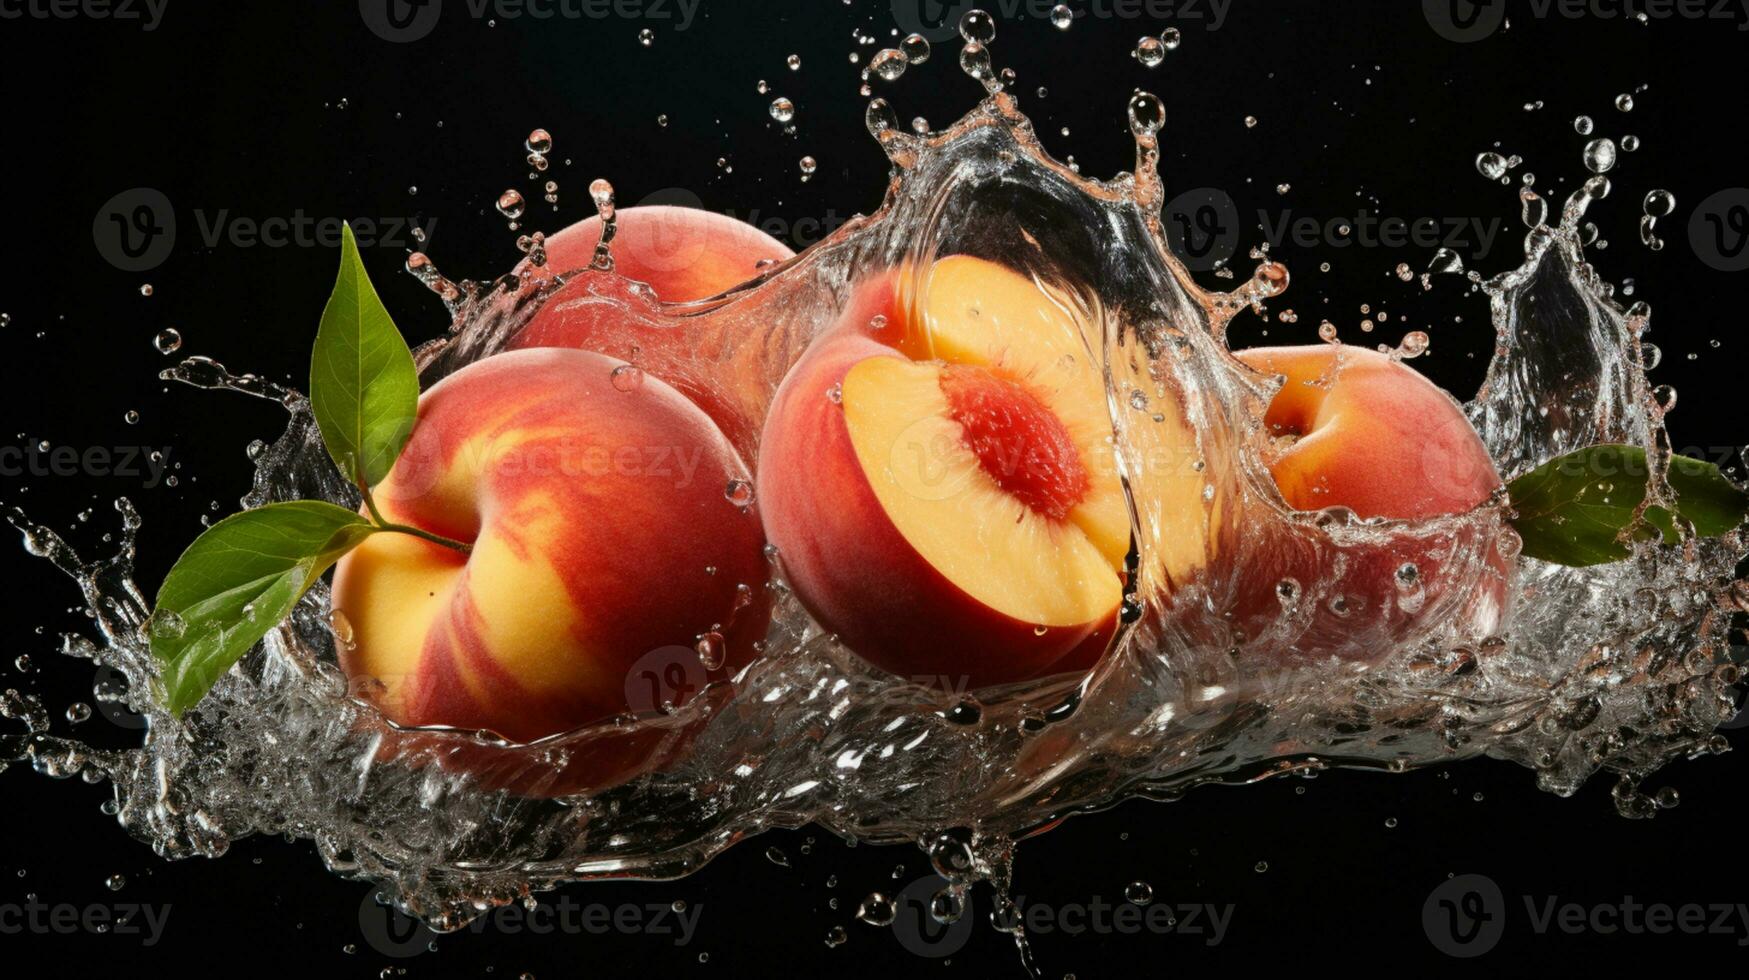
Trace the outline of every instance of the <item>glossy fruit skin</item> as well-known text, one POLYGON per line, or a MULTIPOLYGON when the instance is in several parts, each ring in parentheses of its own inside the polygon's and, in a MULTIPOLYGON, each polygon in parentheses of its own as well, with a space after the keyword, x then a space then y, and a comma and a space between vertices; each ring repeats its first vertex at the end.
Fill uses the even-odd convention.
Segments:
MULTIPOLYGON (((730 483, 750 480, 744 465, 709 419, 675 390, 649 376, 628 385, 623 362, 583 351, 533 350, 488 357, 442 380, 422 396, 413 440, 373 495, 385 519, 469 543, 469 554, 405 534, 378 533, 342 560, 335 575, 333 607, 352 633, 339 652, 343 669, 396 724, 489 730, 516 742, 530 742, 626 713, 653 710, 637 673, 653 660, 693 667, 687 689, 729 677, 750 661, 770 619, 762 534, 757 510, 725 499, 730 483), (706 638, 715 666, 703 667, 696 648, 706 638)), ((694 692, 674 690, 678 702, 694 692)))

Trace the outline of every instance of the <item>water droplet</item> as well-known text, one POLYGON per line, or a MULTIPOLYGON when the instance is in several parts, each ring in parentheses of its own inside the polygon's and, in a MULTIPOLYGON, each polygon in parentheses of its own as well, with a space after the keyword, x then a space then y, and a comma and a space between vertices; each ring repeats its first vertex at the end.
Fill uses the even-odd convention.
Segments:
POLYGON ((638 33, 638 40, 641 46, 648 48, 654 45, 655 35, 653 29, 645 28, 638 33))
POLYGON ((908 63, 914 65, 921 64, 927 61, 932 53, 930 42, 920 34, 910 34, 900 43, 899 50, 905 54, 908 63))
POLYGON ((765 855, 768 860, 775 865, 786 868, 791 867, 789 859, 783 851, 774 845, 766 849, 765 855))
POLYGON ((870 60, 870 71, 884 81, 893 82, 900 78, 905 72, 908 66, 907 56, 900 50, 895 48, 888 48, 880 51, 870 60))
POLYGON ((813 156, 805 156, 800 159, 799 164, 800 172, 804 181, 808 180, 817 171, 817 162, 813 156))
POLYGON ((525 139, 525 147, 529 153, 543 155, 550 153, 553 146, 553 138, 547 130, 537 128, 531 131, 525 139))
POLYGON ((726 640, 720 632, 711 631, 700 635, 695 646, 699 656, 701 665, 708 671, 715 671, 723 666, 726 656, 726 640))
POLYGON ((1161 39, 1168 51, 1173 51, 1178 49, 1182 42, 1182 33, 1178 28, 1172 27, 1168 27, 1161 33, 1161 39))
POLYGON ((848 938, 846 931, 842 926, 834 926, 829 929, 824 941, 829 948, 835 948, 845 943, 848 938))
POLYGON ((752 505, 755 498, 754 486, 748 481, 737 479, 731 479, 725 487, 725 498, 735 506, 744 508, 752 505))
POLYGON ((1594 122, 1591 117, 1584 115, 1580 115, 1574 121, 1574 131, 1580 135, 1591 135, 1594 130, 1594 122))
POLYGON ((1050 21, 1055 28, 1061 31, 1066 31, 1072 26, 1074 18, 1073 12, 1066 4, 1058 4, 1050 10, 1050 21))
POLYGON ((1673 212, 1676 204, 1676 200, 1673 194, 1666 190, 1656 189, 1649 192, 1644 199, 1643 208, 1645 214, 1655 217, 1667 216, 1673 212))
POLYGON ((1146 68, 1155 68, 1164 61, 1166 50, 1165 44, 1157 37, 1150 35, 1145 35, 1139 39, 1131 55, 1146 68))
POLYGON ((105 881, 106 887, 113 892, 122 890, 126 884, 126 877, 120 874, 115 874, 108 877, 105 881))
POLYGON ((1584 151, 1584 162, 1587 168, 1594 173, 1601 174, 1609 172, 1615 165, 1617 158, 1617 146, 1611 139, 1603 138, 1589 142, 1584 151))
POLYGON ((984 10, 974 8, 963 15, 959 23, 959 31, 963 40, 969 44, 986 45, 994 41, 996 34, 996 23, 993 17, 984 10))
POLYGON ((610 382, 615 389, 624 393, 630 393, 642 387, 644 376, 643 371, 635 365, 623 364, 614 368, 610 375, 610 382))
POLYGON ((1139 90, 1132 95, 1128 105, 1128 114, 1132 134, 1138 137, 1154 137, 1163 127, 1166 120, 1166 112, 1163 102, 1154 94, 1139 90))
POLYGON ((788 68, 793 71, 798 71, 802 63, 800 56, 792 53, 786 59, 786 63, 788 68))
POLYGON ((1153 901, 1154 894, 1151 885, 1143 881, 1133 881, 1125 889, 1125 900, 1136 906, 1146 906, 1153 901))
POLYGON ((896 917, 896 908, 893 901, 880 892, 872 892, 861 901, 855 914, 857 920, 876 927, 885 927, 891 925, 896 917))
POLYGON ((1634 108, 1635 103, 1632 96, 1624 93, 1617 97, 1614 104, 1617 110, 1624 112, 1631 112, 1634 108))
POLYGON ((525 208, 525 202, 520 192, 514 189, 506 189, 498 198, 496 202, 496 208, 502 214, 513 221, 521 217, 525 208))
POLYGON ((1501 154, 1490 151, 1479 154, 1476 159, 1476 166, 1479 173, 1490 180, 1499 180, 1507 173, 1508 169, 1507 161, 1501 154))
POLYGON ((780 96, 772 101, 769 108, 769 112, 772 118, 781 123, 788 124, 794 120, 796 112, 796 107, 790 99, 780 96))

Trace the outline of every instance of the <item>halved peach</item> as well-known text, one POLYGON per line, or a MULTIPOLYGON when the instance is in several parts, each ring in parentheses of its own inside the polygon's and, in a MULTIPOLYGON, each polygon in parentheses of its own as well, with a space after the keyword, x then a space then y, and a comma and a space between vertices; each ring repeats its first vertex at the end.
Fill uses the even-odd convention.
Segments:
POLYGON ((884 287, 892 298, 886 313, 870 316, 863 303, 798 364, 779 390, 766 425, 759 461, 759 488, 767 529, 802 604, 862 658, 899 675, 978 687, 1035 677, 1112 620, 1121 598, 1120 570, 1131 539, 1128 512, 1116 470, 1102 374, 1067 298, 1002 266, 965 255, 936 262, 915 290, 884 287))

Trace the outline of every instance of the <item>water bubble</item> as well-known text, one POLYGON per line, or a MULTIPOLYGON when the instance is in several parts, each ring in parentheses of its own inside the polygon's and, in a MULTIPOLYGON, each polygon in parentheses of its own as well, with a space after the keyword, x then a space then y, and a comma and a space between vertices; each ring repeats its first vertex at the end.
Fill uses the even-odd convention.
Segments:
POLYGON ((1124 892, 1126 901, 1137 906, 1146 906, 1153 901, 1154 894, 1151 885, 1143 881, 1135 881, 1127 885, 1124 892))
POLYGON ((1319 325, 1318 334, 1321 339, 1326 342, 1335 342, 1338 337, 1338 328, 1332 323, 1326 320, 1319 325))
POLYGON ((1066 31, 1072 26, 1074 18, 1073 11, 1065 4, 1057 4, 1050 12, 1050 21, 1055 28, 1061 31, 1066 31))
POLYGON ((726 640, 720 632, 711 631, 700 635, 695 646, 702 666, 709 671, 715 671, 723 666, 726 656, 726 640))
POLYGON ((1649 192, 1644 199, 1643 208, 1645 214, 1655 217, 1667 216, 1673 212, 1676 204, 1676 200, 1673 194, 1666 190, 1656 189, 1649 192))
POLYGON ((1594 130, 1594 122, 1591 117, 1584 115, 1580 115, 1574 121, 1574 131, 1580 135, 1591 135, 1594 130))
POLYGON ((139 289, 140 295, 144 297, 151 297, 154 293, 154 287, 149 283, 140 285, 139 289))
POLYGON ((179 349, 182 344, 182 337, 179 331, 174 328, 166 328, 158 333, 153 339, 153 346, 161 354, 168 355, 179 349))
POLYGON ((140 415, 138 411, 130 409, 124 413, 124 422, 130 425, 137 424, 140 420, 140 415))
POLYGON ((963 40, 969 44, 986 45, 994 41, 996 34, 996 23, 993 17, 984 10, 974 8, 963 15, 959 23, 959 31, 963 40))
POLYGON ((1426 352, 1430 345, 1429 335, 1422 331, 1412 331, 1404 336, 1399 346, 1398 351, 1403 359, 1412 359, 1420 356, 1426 352))
POLYGON ((744 508, 751 506, 755 498, 754 486, 748 481, 737 479, 732 479, 725 486, 725 499, 736 506, 744 508))
POLYGON ((1635 103, 1632 96, 1624 93, 1617 97, 1614 104, 1617 110, 1624 112, 1631 112, 1634 108, 1635 103))
POLYGON ((789 868, 791 865, 788 857, 782 850, 775 846, 771 846, 766 849, 765 854, 766 858, 772 863, 780 867, 789 868))
POLYGON ((875 75, 885 81, 892 82, 900 78, 905 72, 908 66, 908 59, 900 49, 888 48, 880 51, 871 59, 869 69, 875 75))
POLYGON ((992 66, 991 57, 987 47, 981 43, 969 42, 962 47, 959 60, 962 71, 972 78, 982 80, 990 78, 992 66))
POLYGON ((932 53, 930 42, 920 34, 910 34, 899 44, 899 49, 906 57, 908 63, 914 65, 921 64, 927 61, 932 53))
POLYGON ((639 32, 638 39, 640 45, 647 48, 652 47, 655 39, 655 34, 652 29, 646 28, 639 32))
POLYGON ((1248 115, 1242 120, 1245 127, 1249 129, 1254 128, 1258 125, 1259 121, 1256 116, 1248 115))
POLYGON ((799 54, 792 53, 786 59, 786 63, 788 68, 793 71, 799 71, 802 62, 799 54))
POLYGON ((1630 153, 1635 152, 1641 147, 1641 141, 1637 136, 1631 134, 1624 135, 1620 141, 1620 147, 1622 151, 1630 153))
POLYGON ((772 118, 781 123, 787 124, 794 120, 796 112, 796 107, 790 99, 780 96, 772 101, 769 107, 769 112, 772 118))
POLYGON ((894 902, 881 892, 872 892, 861 901, 855 914, 857 920, 876 927, 885 927, 891 925, 896 917, 896 907, 894 902))
POLYGON ((845 943, 848 938, 846 931, 842 926, 834 926, 829 929, 824 941, 829 948, 835 948, 845 943))
POLYGON ((1131 55, 1145 67, 1150 68, 1156 67, 1164 61, 1166 50, 1165 44, 1157 37, 1150 35, 1144 35, 1138 41, 1131 55))
POLYGON ((506 189, 498 198, 496 202, 496 208, 502 214, 513 221, 521 217, 525 208, 525 201, 522 195, 516 189, 506 189))
POLYGON ((1128 104, 1128 114, 1132 134, 1138 137, 1152 137, 1162 129, 1166 120, 1166 112, 1163 102, 1154 94, 1138 90, 1131 98, 1128 104))
POLYGON ((544 155, 551 152, 553 145, 553 139, 550 133, 543 129, 538 128, 531 131, 525 139, 525 147, 530 154, 544 155))
POLYGON ((1617 146, 1611 139, 1601 138, 1588 143, 1584 151, 1584 163, 1588 169, 1597 174, 1607 173, 1614 167, 1617 159, 1617 146))
POLYGON ((615 389, 623 393, 629 393, 637 390, 642 386, 644 377, 643 371, 634 365, 628 364, 623 364, 614 368, 610 375, 610 382, 615 389))
POLYGON ((1172 51, 1177 50, 1180 46, 1182 42, 1182 33, 1178 28, 1172 27, 1168 27, 1161 33, 1161 39, 1167 50, 1172 51))
POLYGON ((883 99, 876 98, 870 101, 865 114, 865 125, 869 132, 878 138, 884 133, 897 127, 897 116, 889 104, 883 99))
POLYGON ((110 891, 114 892, 119 891, 125 887, 126 883, 126 877, 120 874, 115 874, 108 877, 105 881, 105 885, 110 891))
POLYGON ((799 162, 799 168, 804 181, 808 180, 817 171, 817 162, 813 156, 803 156, 799 162))
POLYGON ((1505 176, 1508 170, 1507 159, 1497 152, 1490 151, 1479 154, 1476 159, 1476 166, 1479 173, 1490 180, 1498 180, 1505 176))
POLYGON ((82 702, 76 702, 68 706, 65 714, 66 720, 72 724, 80 724, 88 720, 92 714, 92 709, 89 705, 82 702))

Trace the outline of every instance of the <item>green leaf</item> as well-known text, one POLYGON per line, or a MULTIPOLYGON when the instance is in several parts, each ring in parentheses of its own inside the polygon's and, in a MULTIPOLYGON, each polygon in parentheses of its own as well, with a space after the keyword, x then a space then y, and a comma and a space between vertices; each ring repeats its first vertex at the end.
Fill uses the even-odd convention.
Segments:
POLYGON ((418 373, 410 351, 368 278, 351 228, 343 228, 343 249, 337 282, 325 308, 312 355, 310 390, 311 405, 325 445, 342 472, 355 483, 369 487, 382 481, 412 433, 419 392, 418 373))
MULTIPOLYGON (((1630 552, 1618 539, 1622 531, 1632 525, 1635 511, 1646 495, 1648 466, 1644 450, 1632 445, 1599 445, 1562 456, 1511 482, 1508 489, 1515 514, 1511 523, 1524 539, 1523 555, 1566 566, 1581 567, 1621 560, 1630 552)), ((1720 536, 1741 526, 1749 514, 1749 495, 1725 478, 1714 464, 1674 455, 1667 479, 1676 496, 1676 512, 1692 523, 1698 536, 1720 536)), ((1646 520, 1660 531, 1667 542, 1677 540, 1670 511, 1653 506, 1646 511, 1646 520)))
POLYGON ((148 628, 151 650, 161 665, 162 697, 168 709, 177 716, 200 701, 223 673, 290 612, 304 592, 336 561, 377 529, 353 511, 317 500, 271 504, 232 516, 204 531, 179 558, 161 586, 148 628))

